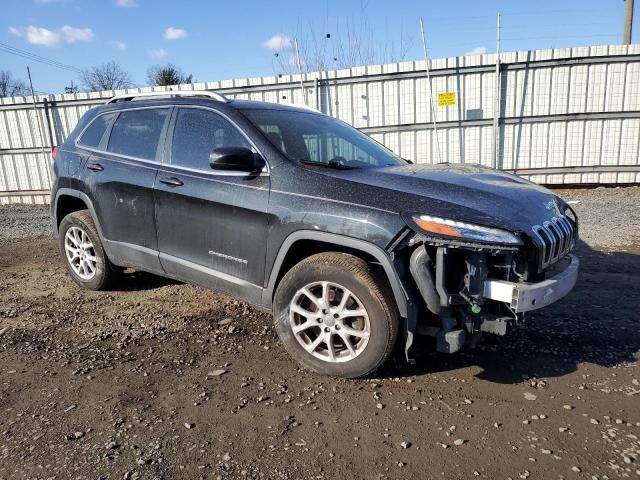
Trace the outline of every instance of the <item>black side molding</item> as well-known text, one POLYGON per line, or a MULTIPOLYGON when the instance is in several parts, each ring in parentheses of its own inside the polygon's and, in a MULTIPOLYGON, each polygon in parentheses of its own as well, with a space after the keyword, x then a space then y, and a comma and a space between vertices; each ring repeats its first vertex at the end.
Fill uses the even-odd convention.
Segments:
POLYGON ((263 293, 262 303, 267 308, 271 309, 275 285, 280 269, 289 250, 296 241, 303 240, 315 240, 346 247, 364 252, 374 257, 383 268, 392 289, 400 316, 406 319, 408 315, 408 302, 407 295, 404 289, 390 258, 386 254, 384 250, 377 246, 363 240, 332 233, 309 230, 300 230, 289 235, 281 245, 273 265, 267 285, 263 293))

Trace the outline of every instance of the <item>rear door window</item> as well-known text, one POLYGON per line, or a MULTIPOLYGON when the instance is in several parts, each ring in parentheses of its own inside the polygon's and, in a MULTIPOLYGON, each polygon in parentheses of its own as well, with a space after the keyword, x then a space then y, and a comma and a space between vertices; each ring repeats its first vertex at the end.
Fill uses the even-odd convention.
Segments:
POLYGON ((209 110, 197 108, 179 108, 177 113, 172 141, 171 156, 171 163, 178 166, 202 170, 210 170, 209 157, 213 150, 222 147, 242 147, 251 149, 251 145, 235 126, 220 115, 209 110))
POLYGON ((108 145, 107 152, 148 160, 155 160, 161 134, 165 123, 169 116, 169 108, 146 109, 126 111, 120 113, 112 128, 108 145))
POLYGON ((100 145, 106 133, 109 126, 116 115, 116 113, 111 113, 98 116, 91 123, 84 131, 78 142, 80 145, 97 149, 100 145))

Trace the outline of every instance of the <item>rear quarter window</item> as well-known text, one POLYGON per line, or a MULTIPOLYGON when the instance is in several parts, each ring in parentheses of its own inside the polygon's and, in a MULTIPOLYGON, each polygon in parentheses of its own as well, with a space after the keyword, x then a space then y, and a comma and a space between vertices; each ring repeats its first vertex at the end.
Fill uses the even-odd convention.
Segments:
POLYGON ((161 134, 165 123, 169 116, 169 108, 153 108, 120 112, 111 130, 107 151, 111 153, 124 155, 147 160, 155 160, 161 134))
POLYGON ((110 113, 108 114, 98 115, 84 131, 78 141, 80 145, 93 148, 98 148, 100 145, 106 133, 109 126, 115 117, 117 113, 110 113))

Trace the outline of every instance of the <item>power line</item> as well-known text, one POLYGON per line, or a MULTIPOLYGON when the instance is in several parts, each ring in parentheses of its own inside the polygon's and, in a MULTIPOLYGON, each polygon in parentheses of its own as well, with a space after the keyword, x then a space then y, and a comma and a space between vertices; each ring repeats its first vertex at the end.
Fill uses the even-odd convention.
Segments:
POLYGON ((7 45, 0 42, 0 51, 11 54, 15 55, 47 65, 81 74, 82 70, 72 66, 38 55, 22 50, 7 45))
MULTIPOLYGON (((530 16, 548 16, 556 14, 568 14, 572 13, 575 14, 575 9, 558 9, 556 10, 546 10, 526 11, 501 13, 502 16, 510 17, 523 16, 529 17, 530 16)), ((580 11, 584 13, 602 13, 608 10, 596 7, 595 7, 590 8, 580 8, 580 11)))
POLYGON ((572 27, 593 26, 611 26, 611 22, 595 22, 577 23, 571 22, 570 24, 566 23, 540 23, 536 24, 530 23, 526 23, 510 22, 509 28, 514 29, 521 29, 526 28, 535 29, 554 27, 560 27, 566 29, 568 25, 572 27))
POLYGON ((78 74, 82 73, 82 70, 76 67, 51 59, 9 45, 4 43, 0 42, 0 51, 14 55, 50 66, 73 72, 78 74))
POLYGON ((617 36, 613 34, 593 34, 591 35, 559 35, 541 36, 519 37, 512 37, 502 39, 508 41, 531 40, 553 40, 557 39, 580 38, 590 39, 601 38, 613 38, 617 36))
MULTIPOLYGON (((542 10, 518 12, 506 13, 501 12, 501 16, 506 17, 519 17, 523 16, 527 17, 534 16, 548 16, 566 13, 575 13, 575 10, 569 9, 558 9, 554 10, 542 10)), ((461 20, 495 19, 495 15, 473 15, 467 16, 461 15, 463 16, 452 16, 426 17, 425 23, 449 21, 453 22, 461 20)), ((581 8, 580 11, 584 13, 602 13, 607 10, 600 8, 581 8)))

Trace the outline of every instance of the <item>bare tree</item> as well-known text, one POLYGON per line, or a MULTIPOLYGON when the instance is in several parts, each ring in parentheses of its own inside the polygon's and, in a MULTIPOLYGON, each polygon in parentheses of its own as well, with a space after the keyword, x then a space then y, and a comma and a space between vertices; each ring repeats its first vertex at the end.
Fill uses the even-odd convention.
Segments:
POLYGON ((29 90, 26 83, 23 81, 18 79, 14 79, 12 73, 8 71, 2 70, 0 73, 0 97, 7 97, 25 95, 29 94, 29 90))
MULTIPOLYGON (((395 63, 404 60, 411 46, 414 37, 405 35, 403 28, 398 34, 391 36, 373 30, 369 22, 367 14, 368 4, 363 2, 360 7, 360 13, 357 17, 341 18, 334 24, 330 26, 328 18, 320 22, 311 22, 305 25, 299 25, 295 35, 298 40, 302 72, 320 71, 366 65, 374 63, 395 63)), ((275 51, 272 61, 274 73, 297 73, 297 61, 295 53, 288 43, 282 49, 275 51)))
POLYGON ((113 61, 83 71, 80 78, 82 84, 85 90, 90 91, 112 90, 128 88, 132 86, 131 77, 120 65, 113 61))
POLYGON ((150 67, 147 72, 147 79, 149 84, 153 86, 167 86, 188 83, 194 83, 195 81, 192 74, 185 74, 181 69, 170 63, 163 65, 158 65, 150 67))

